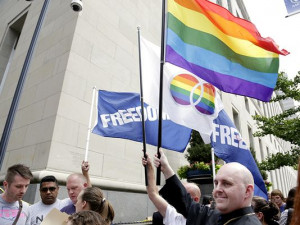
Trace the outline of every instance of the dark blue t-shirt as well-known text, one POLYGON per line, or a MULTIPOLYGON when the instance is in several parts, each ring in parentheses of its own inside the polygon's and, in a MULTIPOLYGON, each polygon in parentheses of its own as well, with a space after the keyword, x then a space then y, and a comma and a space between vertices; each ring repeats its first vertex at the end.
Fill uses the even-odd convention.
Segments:
POLYGON ((70 215, 76 212, 76 209, 74 204, 69 204, 71 205, 68 205, 62 208, 60 211, 63 212, 68 213, 66 214, 70 215))
POLYGON ((286 205, 286 204, 285 203, 279 207, 280 211, 281 214, 285 209, 286 205))

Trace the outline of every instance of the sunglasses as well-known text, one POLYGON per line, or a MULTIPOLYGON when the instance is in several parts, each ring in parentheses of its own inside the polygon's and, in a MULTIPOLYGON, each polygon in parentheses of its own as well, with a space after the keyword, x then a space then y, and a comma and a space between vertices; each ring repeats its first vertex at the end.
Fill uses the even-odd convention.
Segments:
POLYGON ((56 190, 56 187, 44 187, 39 190, 42 192, 46 192, 44 193, 48 192, 48 189, 51 193, 52 192, 56 190))

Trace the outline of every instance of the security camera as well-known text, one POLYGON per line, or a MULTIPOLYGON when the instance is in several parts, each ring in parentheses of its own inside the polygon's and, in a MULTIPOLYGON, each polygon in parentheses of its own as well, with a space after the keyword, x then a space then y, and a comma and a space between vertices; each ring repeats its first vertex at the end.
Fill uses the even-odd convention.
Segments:
POLYGON ((73 10, 73 11, 78 12, 82 11, 83 5, 82 0, 72 0, 70 5, 73 10))

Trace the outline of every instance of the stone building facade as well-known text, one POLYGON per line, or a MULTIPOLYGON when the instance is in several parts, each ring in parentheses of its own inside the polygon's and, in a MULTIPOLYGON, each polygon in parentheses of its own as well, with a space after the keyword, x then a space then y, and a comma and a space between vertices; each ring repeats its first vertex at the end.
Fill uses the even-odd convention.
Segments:
MULTIPOLYGON (((148 1, 136 0, 85 0, 83 9, 80 13, 72 11, 69 0, 51 0, 49 4, 21 95, 1 171, 2 178, 9 165, 21 162, 31 167, 35 177, 26 198, 31 203, 39 201, 38 182, 44 175, 54 174, 63 185, 68 174, 80 171, 80 164, 84 158, 93 87, 110 91, 127 92, 139 92, 139 78, 137 32, 137 27, 140 26, 142 35, 159 46, 161 27, 161 0, 148 1)), ((91 134, 88 160, 91 166, 90 173, 93 184, 101 187, 115 208, 116 214, 116 222, 121 222, 141 220, 153 214, 154 208, 145 193, 144 176, 144 169, 141 165, 142 144, 122 139, 106 138, 91 134)), ((25 58, 44 2, 40 0, 29 1, 21 0, 1 0, 0 5, 0 130, 2 134, 25 58)), ((281 110, 280 106, 269 103, 265 104, 249 98, 222 93, 222 99, 226 110, 236 124, 245 140, 256 150, 258 159, 264 158, 271 153, 288 150, 290 146, 274 137, 254 138, 255 124, 251 116, 255 113, 269 115, 281 110)), ((295 172, 288 168, 269 173, 275 188, 282 189, 285 194, 295 181, 295 172)), ((236 15, 248 19, 249 18, 242 0, 230 1, 217 1, 236 15)), ((182 154, 170 151, 165 151, 174 170, 187 162, 182 154)), ((149 155, 156 153, 156 147, 148 146, 149 155)), ((66 191, 62 187, 60 197, 67 197, 66 191)))

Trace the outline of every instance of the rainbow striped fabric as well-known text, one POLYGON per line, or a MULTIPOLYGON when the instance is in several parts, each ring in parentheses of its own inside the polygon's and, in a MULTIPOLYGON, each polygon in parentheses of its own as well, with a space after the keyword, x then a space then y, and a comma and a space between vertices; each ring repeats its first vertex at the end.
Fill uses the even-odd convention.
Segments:
POLYGON ((290 54, 285 50, 280 50, 271 38, 262 38, 254 25, 248 21, 233 16, 227 9, 206 0, 168 0, 168 20, 166 50, 166 61, 185 69, 191 72, 222 90, 226 92, 252 97, 264 101, 269 101, 277 81, 279 62, 279 54, 284 55, 290 54))
POLYGON ((201 84, 199 82, 195 77, 189 74, 180 74, 175 76, 171 82, 170 87, 171 94, 173 98, 178 104, 183 105, 189 105, 193 104, 198 111, 204 114, 209 115, 214 114, 215 108, 215 89, 213 85, 207 83, 201 84))

